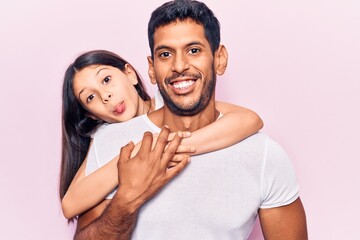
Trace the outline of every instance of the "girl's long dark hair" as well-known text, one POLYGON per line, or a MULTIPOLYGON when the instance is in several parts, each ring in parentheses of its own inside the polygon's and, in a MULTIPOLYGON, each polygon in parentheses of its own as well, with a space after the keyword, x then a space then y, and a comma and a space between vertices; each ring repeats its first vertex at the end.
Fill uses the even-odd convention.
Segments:
MULTIPOLYGON (((91 138, 91 135, 104 121, 95 120, 87 116, 87 112, 82 106, 76 98, 73 91, 73 82, 75 74, 82 69, 91 65, 106 65, 118 68, 123 72, 125 68, 125 65, 129 63, 119 56, 111 52, 103 50, 95 50, 80 55, 66 70, 64 78, 62 98, 62 153, 60 177, 60 184, 59 189, 60 199, 62 199, 68 189, 70 184, 76 173, 86 156, 89 146, 91 138)), ((150 99, 142 82, 140 76, 136 73, 138 84, 134 86, 141 98, 145 101, 150 99)))

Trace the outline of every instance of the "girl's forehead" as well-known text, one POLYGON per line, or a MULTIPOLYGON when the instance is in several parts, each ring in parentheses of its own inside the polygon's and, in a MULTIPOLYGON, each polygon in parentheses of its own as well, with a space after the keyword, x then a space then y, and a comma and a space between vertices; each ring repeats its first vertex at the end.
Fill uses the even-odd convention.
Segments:
POLYGON ((110 69, 114 67, 107 65, 95 64, 97 65, 90 65, 85 67, 79 71, 77 72, 90 71, 99 71, 101 69, 110 69))
POLYGON ((106 65, 90 65, 76 72, 74 79, 74 80, 79 79, 92 77, 96 77, 98 75, 103 71, 110 71, 116 69, 114 67, 106 65))

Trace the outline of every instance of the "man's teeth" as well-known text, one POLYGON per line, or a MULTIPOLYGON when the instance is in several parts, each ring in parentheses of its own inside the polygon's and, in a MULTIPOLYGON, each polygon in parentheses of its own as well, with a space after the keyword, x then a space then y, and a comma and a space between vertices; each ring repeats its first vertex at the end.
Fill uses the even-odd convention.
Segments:
POLYGON ((188 80, 190 81, 183 81, 175 82, 173 85, 174 88, 182 90, 187 88, 194 84, 194 81, 192 80, 188 80))

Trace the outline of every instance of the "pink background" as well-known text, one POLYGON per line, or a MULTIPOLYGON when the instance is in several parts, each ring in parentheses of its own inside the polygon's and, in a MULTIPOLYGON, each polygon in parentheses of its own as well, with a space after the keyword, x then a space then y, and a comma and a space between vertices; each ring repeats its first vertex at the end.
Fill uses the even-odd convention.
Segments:
MULTIPOLYGON (((281 0, 259 1, 207 0, 207 4, 214 10, 222 25, 222 42, 227 46, 230 56, 228 71, 218 82, 217 98, 252 108, 261 115, 265 123, 264 130, 284 146, 292 159, 296 168, 301 189, 301 196, 306 209, 310 239, 360 239, 359 222, 360 182, 359 178, 360 88, 360 2, 356 0, 281 0)), ((81 52, 94 49, 107 49, 118 53, 130 61, 148 82, 146 57, 149 53, 146 34, 147 21, 152 10, 164 1, 108 1, 13 0, 0 2, 0 70, 1 82, 0 107, 1 113, 0 136, 1 158, 0 163, 1 205, 0 224, 0 239, 72 239, 73 226, 68 226, 61 212, 58 197, 58 184, 61 140, 61 93, 62 79, 66 66, 81 52)), ((261 239, 258 227, 251 239, 261 239)))

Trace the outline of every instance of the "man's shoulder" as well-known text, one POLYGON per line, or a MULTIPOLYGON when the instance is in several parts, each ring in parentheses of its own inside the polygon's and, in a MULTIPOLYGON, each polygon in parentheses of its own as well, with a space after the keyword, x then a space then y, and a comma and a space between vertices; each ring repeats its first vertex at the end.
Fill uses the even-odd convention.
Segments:
POLYGON ((268 145, 270 141, 272 143, 270 144, 275 144, 279 145, 273 138, 266 133, 264 132, 258 132, 254 134, 239 142, 238 144, 253 144, 268 145))
POLYGON ((239 142, 233 145, 231 148, 236 149, 240 151, 242 151, 266 154, 276 152, 285 152, 281 145, 267 134, 263 132, 258 132, 239 142))
POLYGON ((269 135, 263 132, 258 132, 248 137, 234 145, 245 146, 256 145, 260 146, 264 146, 269 139, 270 139, 269 135))

